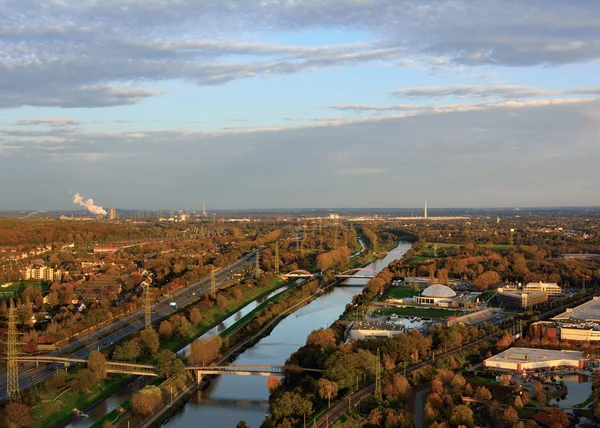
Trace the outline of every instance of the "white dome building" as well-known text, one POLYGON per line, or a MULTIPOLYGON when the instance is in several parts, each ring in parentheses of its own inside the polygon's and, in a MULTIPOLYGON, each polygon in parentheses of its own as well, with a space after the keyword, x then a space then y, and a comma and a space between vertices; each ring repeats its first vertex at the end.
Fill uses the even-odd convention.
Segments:
POLYGON ((447 286, 439 284, 435 284, 428 287, 418 296, 414 296, 414 302, 419 304, 438 305, 441 303, 445 306, 449 303, 456 297, 456 293, 452 289, 447 286))

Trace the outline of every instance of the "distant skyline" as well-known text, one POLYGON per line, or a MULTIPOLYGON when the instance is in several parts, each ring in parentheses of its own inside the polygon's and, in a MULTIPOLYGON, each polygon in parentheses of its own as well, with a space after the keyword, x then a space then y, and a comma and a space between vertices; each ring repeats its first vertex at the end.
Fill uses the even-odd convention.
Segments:
POLYGON ((430 213, 438 207, 600 206, 600 3, 583 1, 533 0, 528 2, 433 0, 228 1, 182 0, 107 1, 71 0, 56 2, 6 0, 0 6, 0 210, 74 210, 73 195, 76 191, 106 209, 201 208, 204 200, 208 210, 321 207, 422 207, 426 198, 430 213))

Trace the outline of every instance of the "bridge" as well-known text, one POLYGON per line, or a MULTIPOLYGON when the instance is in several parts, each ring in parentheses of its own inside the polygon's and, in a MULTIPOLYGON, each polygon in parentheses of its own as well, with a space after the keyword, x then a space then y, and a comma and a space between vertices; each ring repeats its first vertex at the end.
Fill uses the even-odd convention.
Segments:
MULTIPOLYGON (((296 366, 233 366, 187 366, 185 369, 196 373, 197 381, 199 385, 203 375, 236 375, 247 376, 251 375, 258 376, 284 376, 286 371, 299 371, 320 373, 324 370, 304 368, 296 366)), ((158 377, 157 366, 152 365, 129 363, 106 360, 107 373, 115 373, 158 377)), ((41 356, 21 356, 17 357, 17 362, 35 362, 37 367, 38 363, 61 364, 66 368, 73 364, 87 364, 88 361, 84 359, 60 357, 48 356, 43 355, 41 356)))
POLYGON ((288 273, 281 275, 281 277, 286 279, 293 278, 311 278, 317 275, 313 274, 305 270, 295 270, 288 273))
POLYGON ((363 278, 366 279, 370 279, 374 278, 379 273, 373 269, 365 268, 354 268, 356 269, 351 269, 340 273, 335 276, 337 278, 344 278, 359 279, 363 278))

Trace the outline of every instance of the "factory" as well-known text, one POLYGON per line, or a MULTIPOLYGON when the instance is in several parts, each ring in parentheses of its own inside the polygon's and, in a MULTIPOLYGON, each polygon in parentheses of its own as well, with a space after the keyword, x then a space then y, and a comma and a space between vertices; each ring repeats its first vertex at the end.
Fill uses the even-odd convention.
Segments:
POLYGON ((507 350, 485 360, 483 364, 486 369, 496 369, 522 372, 526 370, 545 369, 552 369, 561 367, 574 368, 584 368, 585 360, 581 351, 571 351, 553 350, 533 348, 522 348, 514 347, 507 350))

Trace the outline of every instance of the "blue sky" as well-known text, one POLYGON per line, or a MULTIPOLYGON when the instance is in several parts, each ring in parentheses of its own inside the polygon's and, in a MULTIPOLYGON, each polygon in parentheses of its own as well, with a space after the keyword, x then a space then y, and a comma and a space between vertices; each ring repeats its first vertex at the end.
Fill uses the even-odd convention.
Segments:
POLYGON ((600 115, 600 4, 581 1, 533 0, 528 2, 431 0, 417 2, 397 0, 274 0, 265 2, 189 0, 58 1, 48 2, 6 0, 0 3, 0 180, 0 209, 70 209, 73 190, 103 206, 136 209, 200 208, 204 199, 213 208, 376 207, 418 207, 426 197, 432 207, 599 205, 600 115))

